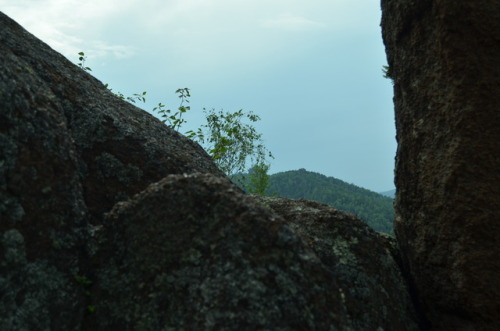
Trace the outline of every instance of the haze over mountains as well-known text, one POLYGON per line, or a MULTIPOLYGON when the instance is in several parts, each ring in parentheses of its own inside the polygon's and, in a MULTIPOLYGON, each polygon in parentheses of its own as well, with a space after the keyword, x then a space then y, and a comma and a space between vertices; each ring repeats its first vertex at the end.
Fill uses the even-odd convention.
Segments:
POLYGON ((382 192, 379 192, 379 194, 392 198, 395 198, 395 194, 396 190, 394 189, 386 191, 382 192))

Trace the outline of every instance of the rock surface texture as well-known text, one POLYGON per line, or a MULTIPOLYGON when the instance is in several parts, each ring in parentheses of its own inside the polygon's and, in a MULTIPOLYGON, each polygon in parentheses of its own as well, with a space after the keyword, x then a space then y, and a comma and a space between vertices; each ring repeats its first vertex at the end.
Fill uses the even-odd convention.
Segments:
MULTIPOLYGON (((55 190, 59 181, 74 187, 67 172, 78 172, 81 190, 93 223, 98 223, 102 213, 109 211, 116 202, 123 200, 140 191, 149 184, 169 174, 178 173, 207 172, 224 176, 199 145, 171 130, 150 114, 118 98, 96 79, 68 61, 7 17, 1 13, 0 20, 1 61, 2 109, 0 128, 5 137, 3 143, 9 145, 6 137, 15 137, 26 146, 9 147, 11 168, 30 173, 10 174, 17 180, 32 178, 27 185, 34 194, 40 191, 34 177, 53 181, 55 190), (43 167, 52 158, 65 165, 59 167, 43 167), (37 164, 22 166, 21 162, 37 162, 37 164), (36 150, 40 155, 30 155, 29 150, 36 150)), ((15 216, 21 212, 12 201, 8 208, 13 208, 15 216)), ((24 188, 21 183, 14 182, 9 187, 24 188)))
POLYGON ((420 1, 382 0, 382 30, 390 67, 389 74, 394 80, 395 107, 398 145, 396 171, 396 219, 395 230, 405 263, 412 277, 418 301, 428 320, 428 327, 437 330, 500 330, 500 3, 496 1, 476 1, 430 0, 420 1))
POLYGON ((228 181, 208 174, 200 175, 171 175, 152 185, 129 201, 120 203, 107 216, 102 240, 107 248, 99 256, 100 265, 91 301, 99 312, 92 326, 97 329, 144 330, 183 329, 191 330, 206 329, 340 330, 344 329, 361 330, 413 330, 417 329, 411 302, 399 269, 384 239, 356 217, 317 203, 274 198, 255 198, 242 194, 228 181))
POLYGON ((168 174, 178 173, 207 172, 222 176, 207 154, 198 145, 167 128, 151 115, 117 98, 98 81, 41 42, 5 15, 0 12, 0 255, 0 291, 2 306, 0 310, 0 330, 76 330, 82 318, 82 304, 84 297, 74 277, 83 274, 88 263, 84 247, 93 228, 88 224, 99 225, 102 220, 102 214, 110 210, 116 202, 126 199, 168 174))
POLYGON ((316 203, 273 198, 259 198, 246 195, 224 177, 201 147, 168 128, 149 114, 117 98, 98 81, 38 40, 0 12, 0 330, 224 330, 247 329, 285 330, 417 330, 418 326, 411 300, 399 267, 397 249, 393 241, 369 229, 367 225, 353 216, 316 203))
POLYGON ((416 329, 414 310, 398 265, 401 259, 393 238, 375 232, 362 221, 351 214, 347 213, 317 202, 300 199, 296 200, 274 197, 264 197, 254 196, 255 200, 272 210, 284 219, 286 223, 314 252, 323 264, 325 268, 335 275, 339 290, 345 297, 344 303, 351 319, 352 330, 362 330, 377 329, 376 325, 385 330, 411 330, 416 329), (363 301, 363 305, 358 304, 363 301))

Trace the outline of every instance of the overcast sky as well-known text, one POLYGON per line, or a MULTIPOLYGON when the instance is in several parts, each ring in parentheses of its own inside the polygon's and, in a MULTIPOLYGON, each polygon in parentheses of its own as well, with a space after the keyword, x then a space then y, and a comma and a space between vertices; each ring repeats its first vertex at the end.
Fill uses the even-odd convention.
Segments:
POLYGON ((378 192, 392 189, 394 161, 396 147, 391 83, 381 75, 386 61, 380 30, 380 6, 377 0, 88 0, 0 0, 0 9, 50 46, 74 62, 78 62, 78 52, 83 51, 88 55, 87 63, 95 77, 126 95, 148 90, 148 104, 143 107, 148 111, 160 101, 176 109, 178 101, 174 93, 177 88, 186 87, 191 89, 191 112, 186 130, 202 125, 204 107, 234 111, 241 109, 253 111, 263 119, 256 125, 264 137, 266 146, 276 155, 271 164, 271 173, 303 168, 337 178, 378 192))

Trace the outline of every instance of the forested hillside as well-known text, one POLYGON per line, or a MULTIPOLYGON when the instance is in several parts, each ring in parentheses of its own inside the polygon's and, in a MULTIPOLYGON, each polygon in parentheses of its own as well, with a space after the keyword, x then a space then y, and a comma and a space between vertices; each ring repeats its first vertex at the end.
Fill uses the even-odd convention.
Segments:
POLYGON ((268 193, 276 192, 278 196, 286 197, 296 199, 302 198, 321 202, 329 205, 341 210, 355 214, 359 217, 364 220, 374 229, 381 232, 392 233, 393 229, 394 212, 393 207, 393 200, 380 194, 368 190, 342 181, 333 177, 328 177, 321 174, 299 169, 301 170, 289 171, 283 172, 271 175, 269 183, 270 188, 268 193))

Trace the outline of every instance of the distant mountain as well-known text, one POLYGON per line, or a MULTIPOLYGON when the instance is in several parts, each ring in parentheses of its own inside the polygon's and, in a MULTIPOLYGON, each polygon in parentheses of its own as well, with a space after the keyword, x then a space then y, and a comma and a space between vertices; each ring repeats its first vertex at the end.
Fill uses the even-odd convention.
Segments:
POLYGON ((381 192, 378 193, 380 194, 394 199, 395 198, 395 194, 396 190, 394 189, 392 190, 381 192))
POLYGON ((308 171, 304 169, 282 172, 271 175, 269 183, 270 189, 268 193, 277 192, 278 196, 296 199, 302 198, 321 202, 329 205, 341 210, 355 214, 366 222, 370 226, 377 231, 389 233, 393 233, 393 222, 394 218, 393 199, 332 177, 328 177, 318 173, 308 171))

